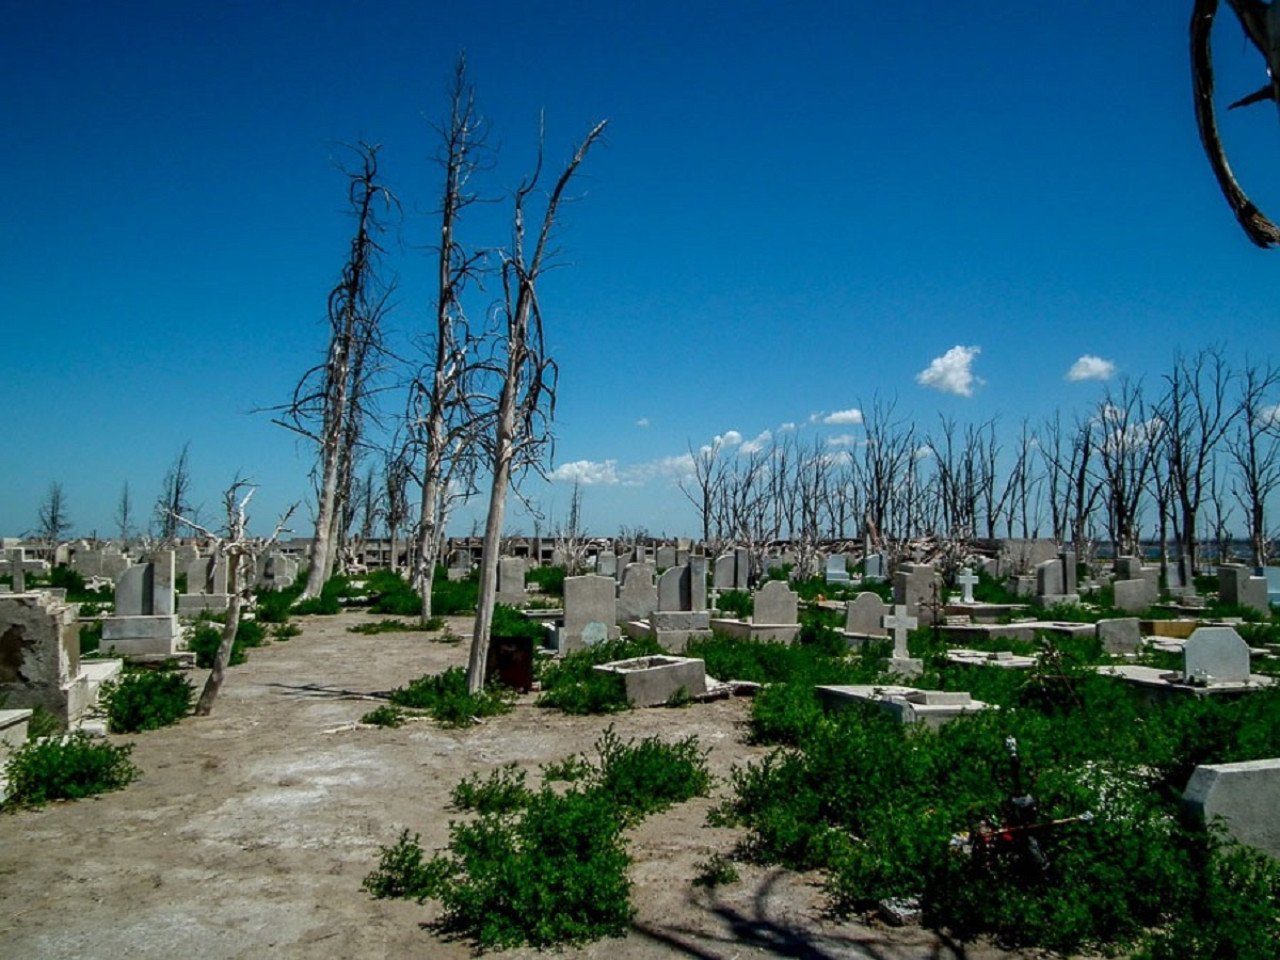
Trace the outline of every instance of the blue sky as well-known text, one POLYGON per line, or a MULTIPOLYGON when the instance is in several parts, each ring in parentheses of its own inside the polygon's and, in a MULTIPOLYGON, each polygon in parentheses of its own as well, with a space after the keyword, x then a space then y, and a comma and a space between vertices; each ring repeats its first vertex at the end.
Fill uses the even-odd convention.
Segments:
MULTIPOLYGON (((1272 357, 1280 261, 1246 242, 1220 196, 1193 127, 1186 35, 1190 4, 611 3, 115 3, 0 0, 0 77, 4 84, 0 255, 1 379, 5 387, 0 534, 29 531, 50 482, 62 482, 76 533, 109 535, 123 484, 145 514, 177 452, 188 440, 197 498, 212 519, 222 490, 239 470, 259 483, 255 527, 306 493, 311 452, 255 409, 282 402, 324 346, 324 307, 348 243, 341 143, 380 142, 384 173, 407 211, 387 261, 400 279, 392 335, 406 339, 430 314, 429 211, 437 189, 431 122, 444 114, 446 79, 461 48, 500 153, 488 192, 501 197, 531 166, 540 109, 546 111, 548 159, 558 165, 595 120, 610 119, 607 146, 590 155, 560 237, 567 268, 546 275, 541 291, 551 348, 562 369, 555 468, 586 477, 585 520, 599 534, 634 525, 670 535, 693 533, 696 517, 673 485, 671 459, 732 430, 748 440, 789 422, 835 435, 851 429, 823 419, 888 396, 927 430, 941 414, 972 423, 998 416, 1011 436, 1022 420, 1095 405, 1105 383, 1065 378, 1081 356, 1105 360, 1089 372, 1157 380, 1175 352, 1220 342, 1234 361, 1272 357)), ((1280 217, 1280 121, 1268 104, 1223 117, 1224 138, 1238 178, 1264 210, 1280 217)), ((1232 100, 1262 85, 1262 66, 1226 13, 1217 32, 1219 98, 1232 100)), ((503 207, 478 213, 465 240, 501 241, 503 207)), ((553 521, 567 510, 567 484, 529 490, 553 521)))

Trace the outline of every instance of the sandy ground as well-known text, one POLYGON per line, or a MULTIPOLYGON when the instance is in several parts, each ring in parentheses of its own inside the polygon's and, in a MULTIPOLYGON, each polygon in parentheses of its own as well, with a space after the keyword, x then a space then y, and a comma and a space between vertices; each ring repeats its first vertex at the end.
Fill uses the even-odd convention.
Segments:
MULTIPOLYGON (((462 777, 516 760, 537 784, 537 766, 591 749, 609 722, 625 737, 698 735, 722 784, 731 767, 763 752, 742 742, 749 702, 735 699, 685 708, 632 711, 613 718, 570 717, 535 707, 527 695, 512 713, 460 731, 420 721, 395 730, 359 726, 355 721, 375 704, 367 699, 423 674, 466 663, 466 646, 434 643, 417 634, 356 635, 345 628, 370 617, 350 612, 334 618, 304 618, 302 636, 252 651, 248 664, 233 668, 212 716, 128 738, 142 775, 129 789, 90 800, 0 816, 0 958, 307 958, 469 957, 472 947, 435 933, 436 905, 371 899, 360 883, 404 826, 421 835, 424 848, 437 850, 447 843, 449 791, 462 777)), ((644 822, 630 834, 636 917, 629 935, 562 952, 568 958, 730 958, 768 956, 894 959, 1013 957, 988 948, 955 945, 927 931, 863 925, 827 918, 817 878, 740 866, 741 880, 711 893, 691 885, 701 860, 733 849, 736 833, 704 823, 715 798, 690 802, 644 822)), ((537 956, 537 950, 511 950, 506 957, 537 956)), ((459 619, 452 627, 465 634, 470 624, 459 619)))

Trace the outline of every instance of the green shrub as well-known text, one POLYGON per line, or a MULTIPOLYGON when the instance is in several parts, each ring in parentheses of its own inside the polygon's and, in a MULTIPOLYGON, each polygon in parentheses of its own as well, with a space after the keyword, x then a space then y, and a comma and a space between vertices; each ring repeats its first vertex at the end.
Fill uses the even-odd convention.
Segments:
POLYGON ((754 606, 752 595, 748 591, 728 590, 718 595, 716 606, 723 615, 740 619, 745 619, 752 615, 754 606))
MULTIPOLYGON (((61 718, 40 706, 35 706, 28 722, 27 740, 35 740, 59 735, 65 730, 65 725, 61 718)), ((0 703, 0 709, 4 705, 0 703)))
POLYGON ((293 606, 305 586, 305 577, 301 576, 291 585, 282 589, 261 591, 255 595, 255 619, 261 623, 286 624, 293 610, 293 606))
POLYGON ((546 629, 538 622, 527 618, 515 608, 498 602, 495 606, 491 623, 491 637, 529 637, 541 644, 547 637, 546 629))
POLYGON ((591 786, 602 791, 631 818, 638 819, 694 797, 707 795, 712 782, 704 751, 700 749, 696 736, 690 736, 674 743, 666 743, 655 737, 623 742, 610 725, 595 746, 598 756, 596 772, 588 781, 591 786))
POLYGON ((378 899, 402 898, 423 901, 435 895, 443 881, 445 861, 439 858, 426 862, 420 843, 420 835, 409 836, 409 831, 405 828, 394 845, 382 848, 378 868, 364 879, 361 887, 378 899))
POLYGON ((557 565, 533 567, 526 572, 525 582, 537 586, 539 592, 553 596, 564 597, 564 582, 566 574, 566 570, 564 566, 557 565))
POLYGON ((354 595, 354 591, 348 577, 341 575, 336 575, 329 578, 323 585, 319 596, 299 601, 292 607, 292 613, 299 615, 335 615, 343 609, 342 599, 354 595))
POLYGON ((102 620, 89 624, 81 624, 79 632, 79 651, 81 655, 96 653, 100 648, 103 630, 102 620))
POLYGON ((397 706, 384 704, 362 715, 360 719, 360 723, 382 727, 397 728, 403 725, 406 721, 406 713, 397 706))
POLYGON ((451 795, 452 805, 462 811, 472 811, 482 814, 501 814, 514 812, 526 806, 533 794, 526 784, 526 772, 513 762, 491 772, 488 778, 482 781, 477 772, 457 784, 451 795))
POLYGON ((365 581, 365 592, 370 598, 370 608, 372 612, 400 616, 419 616, 423 610, 421 598, 408 582, 397 572, 383 569, 370 572, 365 581))
POLYGON ((693 885, 712 888, 737 882, 740 878, 737 870, 732 861, 720 854, 715 854, 707 860, 698 862, 695 866, 699 872, 693 881, 693 885))
POLYGON ((40 805, 53 800, 82 798, 125 787, 137 777, 139 772, 129 759, 132 745, 116 745, 91 739, 84 731, 76 731, 62 738, 29 741, 15 751, 5 766, 10 791, 6 805, 40 805))
POLYGON ((275 641, 287 641, 295 637, 299 636, 302 632, 301 628, 294 624, 289 622, 273 623, 271 630, 271 639, 275 641))
MULTIPOLYGON (((202 622, 197 625, 188 643, 188 647, 195 655, 196 666, 205 669, 211 669, 222 639, 222 627, 212 622, 202 622)), ((241 637, 241 631, 246 625, 242 623, 237 630, 228 663, 228 667, 242 664, 247 661, 246 646, 241 637)))
POLYGON ((449 616, 475 613, 478 599, 478 570, 461 580, 449 581, 445 567, 437 567, 432 586, 432 613, 436 616, 449 616))
POLYGON ((452 667, 439 674, 425 675, 392 692, 389 699, 393 705, 423 710, 439 722, 447 726, 466 726, 476 718, 510 712, 514 701, 514 692, 498 684, 490 684, 478 694, 469 693, 467 687, 467 671, 460 667, 452 667))
POLYGON ((128 673, 118 682, 110 682, 103 685, 100 703, 107 714, 109 732, 121 734, 156 729, 176 723, 190 712, 195 692, 186 677, 172 670, 148 670, 128 673))

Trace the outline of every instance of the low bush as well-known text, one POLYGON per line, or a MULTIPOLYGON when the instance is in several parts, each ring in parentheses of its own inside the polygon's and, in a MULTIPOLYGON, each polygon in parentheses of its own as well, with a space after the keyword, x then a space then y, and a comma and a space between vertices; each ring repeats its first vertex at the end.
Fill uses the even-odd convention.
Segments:
POLYGON ((398 616, 419 616, 422 612, 422 599, 409 583, 397 572, 389 570, 375 570, 368 575, 365 581, 365 592, 370 598, 370 608, 371 612, 398 616))
POLYGON ((718 595, 716 606, 723 615, 739 619, 746 619, 752 615, 754 606, 752 595, 748 591, 728 590, 718 595))
POLYGON ((491 637, 529 637, 540 643, 547 637, 546 629, 538 622, 528 618, 515 608, 498 602, 495 606, 491 623, 491 637))
POLYGON ((553 596, 563 597, 566 572, 565 567, 560 565, 534 566, 526 572, 525 580, 527 584, 535 585, 539 592, 553 596))
POLYGON ((628 856, 623 835, 624 826, 647 813, 705 792, 711 781, 694 737, 670 746, 654 740, 623 744, 610 729, 597 745, 598 766, 580 757, 564 765, 576 785, 560 792, 545 785, 536 792, 525 786, 525 772, 510 764, 482 780, 476 775, 462 782, 453 793, 454 806, 479 814, 472 820, 451 823, 448 852, 427 860, 417 836, 405 830, 394 844, 382 849, 378 867, 362 884, 373 896, 439 900, 444 908, 443 928, 473 940, 479 951, 527 944, 540 948, 583 943, 603 937, 624 935, 634 911, 629 901, 628 856))
POLYGON ((432 586, 432 615, 437 616, 449 616, 475 613, 478 599, 478 572, 474 572, 462 580, 449 581, 445 567, 437 567, 432 586))
POLYGON ((319 596, 298 601, 291 607, 291 613, 299 615, 335 615, 343 609, 342 599, 353 594, 350 579, 341 575, 335 575, 324 583, 319 596))
POLYGON ((398 728, 406 722, 406 713, 397 706, 384 704, 364 714, 360 719, 360 723, 383 727, 398 728))
POLYGON ((499 684, 490 684, 477 694, 469 693, 467 687, 467 670, 455 666, 439 674, 425 675, 392 692, 389 699, 392 705, 422 710, 445 726, 466 726, 477 718, 510 712, 514 701, 514 692, 499 684))
POLYGON ((78 799, 125 787, 137 777, 139 772, 129 759, 132 745, 116 745, 93 739, 82 731, 76 731, 64 737, 29 741, 14 752, 5 766, 9 795, 6 804, 36 806, 55 800, 78 799))
POLYGON ((425 623, 418 621, 408 622, 397 619, 391 619, 375 621, 355 625, 347 628, 348 632, 364 635, 374 635, 393 632, 434 632, 444 629, 445 623, 442 617, 433 617, 425 623))
MULTIPOLYGON (((211 669, 222 639, 223 626, 212 619, 198 622, 188 644, 188 649, 195 654, 196 666, 205 669, 211 669)), ((238 625, 229 660, 228 666, 240 665, 247 661, 246 648, 263 646, 267 641, 266 629, 255 621, 242 620, 238 625)))
POLYGON ((185 676, 173 670, 148 670, 128 673, 119 682, 110 682, 103 685, 100 702, 108 718, 108 727, 111 733, 131 733, 156 729, 176 723, 190 712, 194 695, 194 689, 185 676))

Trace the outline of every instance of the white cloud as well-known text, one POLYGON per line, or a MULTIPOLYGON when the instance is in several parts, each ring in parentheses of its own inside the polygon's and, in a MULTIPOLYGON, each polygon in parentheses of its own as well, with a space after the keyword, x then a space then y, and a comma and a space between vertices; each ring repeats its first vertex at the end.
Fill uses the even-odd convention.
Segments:
POLYGON ((927 369, 917 374, 916 381, 923 386, 966 397, 971 396, 975 385, 980 385, 984 382, 974 376, 971 369, 974 360, 981 351, 981 347, 956 345, 940 357, 934 358, 927 369))
POLYGON ((1258 419, 1261 426, 1272 427, 1280 426, 1280 405, 1269 405, 1261 408, 1258 412, 1258 419))
POLYGON ((1105 381, 1115 375, 1116 367, 1113 362, 1094 355, 1084 354, 1074 363, 1065 376, 1067 381, 1105 381))
POLYGON ((618 474, 616 460, 611 459, 601 462, 595 462, 587 460, 581 460, 563 464, 551 473, 550 478, 555 481, 578 482, 585 486, 598 485, 613 486, 622 482, 618 474))
POLYGON ((646 417, 642 417, 635 422, 635 426, 643 429, 650 427, 650 420, 646 417))
POLYGON ((863 423, 863 415, 860 409, 852 408, 847 410, 837 411, 830 414, 823 418, 823 423, 838 425, 854 425, 863 423))
POLYGON ((795 423, 788 421, 790 422, 785 422, 778 427, 777 432, 780 433, 787 433, 794 432, 797 427, 795 423))
POLYGON ((742 444, 739 451, 742 454, 749 455, 761 452, 772 439, 772 433, 768 430, 764 430, 753 439, 742 444))
POLYGON ((847 447, 856 444, 856 438, 849 434, 843 434, 837 436, 831 437, 827 439, 827 445, 837 447, 847 447))
POLYGON ((735 430, 728 430, 724 435, 716 436, 713 441, 713 445, 717 447, 724 447, 735 446, 743 442, 743 438, 742 434, 735 430))

